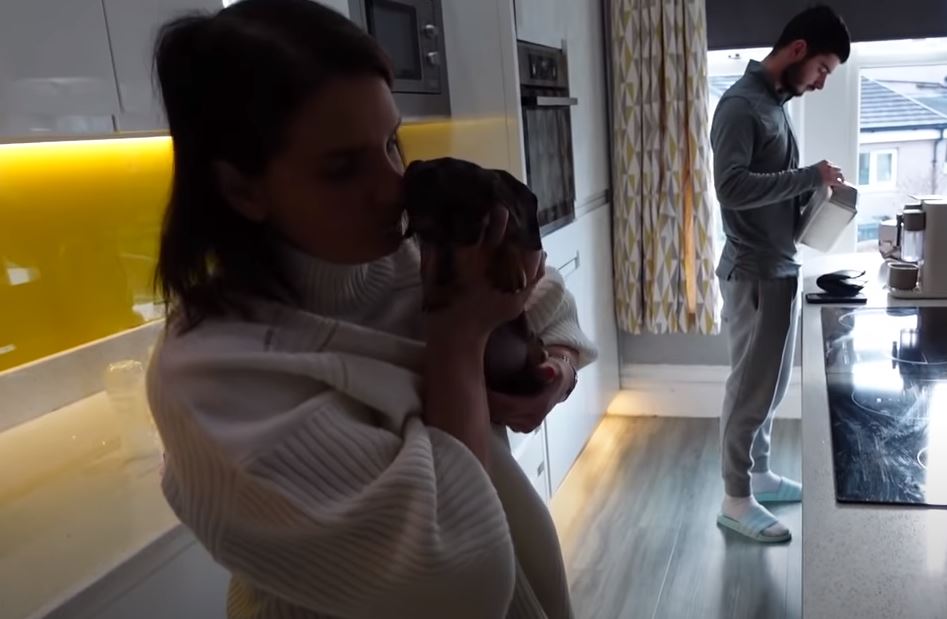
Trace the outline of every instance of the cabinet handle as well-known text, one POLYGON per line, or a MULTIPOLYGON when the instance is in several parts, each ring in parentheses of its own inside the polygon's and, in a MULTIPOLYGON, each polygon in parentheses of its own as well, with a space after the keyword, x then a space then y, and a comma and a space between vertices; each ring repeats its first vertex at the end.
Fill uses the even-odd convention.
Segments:
POLYGON ((545 462, 541 462, 537 468, 537 474, 536 472, 537 477, 542 475, 544 473, 545 469, 545 462))
POLYGON ((556 268, 564 278, 566 278, 576 271, 577 271, 580 265, 580 255, 577 249, 575 256, 564 264, 556 268))

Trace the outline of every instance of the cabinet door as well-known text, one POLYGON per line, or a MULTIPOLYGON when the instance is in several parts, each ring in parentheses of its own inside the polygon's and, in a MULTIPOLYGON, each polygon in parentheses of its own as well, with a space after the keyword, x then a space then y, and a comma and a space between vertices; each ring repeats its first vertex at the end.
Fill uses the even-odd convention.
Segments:
POLYGON ((220 0, 104 0, 120 98, 121 112, 116 119, 119 131, 158 130, 166 127, 157 89, 153 87, 153 52, 156 34, 163 24, 173 18, 191 11, 216 11, 223 7, 220 0))
POLYGON ((4 0, 0 5, 0 138, 7 139, 31 135, 100 133, 113 130, 112 115, 119 111, 104 14, 99 0, 4 0))
POLYGON ((589 421, 593 429, 619 390, 620 374, 618 347, 618 335, 614 311, 614 296, 611 224, 611 208, 604 205, 578 220, 584 226, 580 238, 580 253, 583 257, 583 273, 588 300, 580 308, 580 324, 587 335, 598 346, 599 356, 596 362, 584 370, 582 378, 588 388, 588 414, 593 417, 589 421))
MULTIPOLYGON (((556 406, 547 417, 546 422, 548 472, 551 492, 554 493, 573 465, 591 433, 588 400, 589 386, 585 378, 586 370, 581 370, 577 387, 566 401, 556 406)), ((547 263, 559 269, 565 281, 567 289, 576 299, 580 326, 585 330, 583 315, 587 313, 588 300, 585 258, 582 254, 581 243, 582 219, 556 233, 547 245, 548 258, 547 263)))
POLYGON ((548 502, 550 497, 548 462, 546 451, 546 442, 545 427, 542 425, 529 435, 520 435, 523 439, 512 451, 515 459, 533 486, 544 502, 548 502))
POLYGON ((563 3, 567 0, 516 0, 515 5, 517 39, 556 48, 562 48, 565 31, 563 19, 563 3))
POLYGON ((546 419, 547 445, 551 493, 555 492, 598 425, 610 402, 619 390, 618 342, 613 298, 611 240, 611 213, 609 207, 601 207, 580 218, 573 224, 544 239, 550 263, 562 269, 568 288, 576 298, 579 324, 585 334, 598 346, 599 354, 598 360, 580 371, 578 386, 569 399, 555 408, 546 419))
POLYGON ((575 173, 576 205, 580 211, 590 202, 597 202, 607 190, 609 182, 609 166, 606 104, 608 96, 606 88, 602 14, 602 2, 574 1, 564 4, 569 77, 571 95, 579 101, 572 109, 572 127, 575 173))

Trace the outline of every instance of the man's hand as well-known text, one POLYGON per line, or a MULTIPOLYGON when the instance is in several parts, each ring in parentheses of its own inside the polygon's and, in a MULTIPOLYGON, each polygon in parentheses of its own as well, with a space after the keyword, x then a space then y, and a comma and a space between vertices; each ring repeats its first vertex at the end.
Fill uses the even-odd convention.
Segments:
POLYGON ((821 160, 816 166, 820 173, 823 185, 834 186, 838 186, 843 184, 845 180, 841 168, 826 160, 821 160))

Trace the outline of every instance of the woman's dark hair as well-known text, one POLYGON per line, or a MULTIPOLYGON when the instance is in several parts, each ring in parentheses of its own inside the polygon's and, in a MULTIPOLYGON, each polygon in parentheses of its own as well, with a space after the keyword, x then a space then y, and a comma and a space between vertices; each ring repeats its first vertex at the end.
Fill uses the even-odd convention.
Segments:
POLYGON ((825 5, 816 5, 801 12, 791 19, 784 29, 773 48, 778 50, 790 45, 793 41, 802 40, 806 41, 808 50, 807 55, 811 57, 820 54, 835 54, 843 64, 848 60, 850 53, 850 32, 841 17, 831 8, 825 5))
POLYGON ((392 84, 392 73, 386 56, 374 40, 345 17, 311 0, 242 0, 215 14, 190 14, 163 25, 155 45, 154 62, 174 149, 174 172, 171 196, 165 216, 156 273, 156 287, 174 313, 180 312, 185 330, 194 326, 207 316, 241 308, 240 298, 247 293, 274 299, 291 298, 294 293, 284 276, 265 225, 248 220, 228 205, 218 182, 217 165, 225 162, 247 178, 259 177, 285 143, 288 126, 303 103, 334 77, 376 75, 392 84))

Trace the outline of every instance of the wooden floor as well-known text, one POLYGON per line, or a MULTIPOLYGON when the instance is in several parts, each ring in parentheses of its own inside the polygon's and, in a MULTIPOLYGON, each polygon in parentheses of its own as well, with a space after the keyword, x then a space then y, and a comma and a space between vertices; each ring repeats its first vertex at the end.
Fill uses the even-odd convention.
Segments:
MULTIPOLYGON (((801 615, 801 505, 778 506, 771 510, 791 529, 794 537, 788 545, 761 545, 719 528, 715 522, 723 492, 720 471, 717 419, 606 417, 550 505, 562 541, 577 619, 798 619, 801 615)), ((799 480, 801 475, 800 421, 777 420, 773 434, 772 470, 799 480)))

